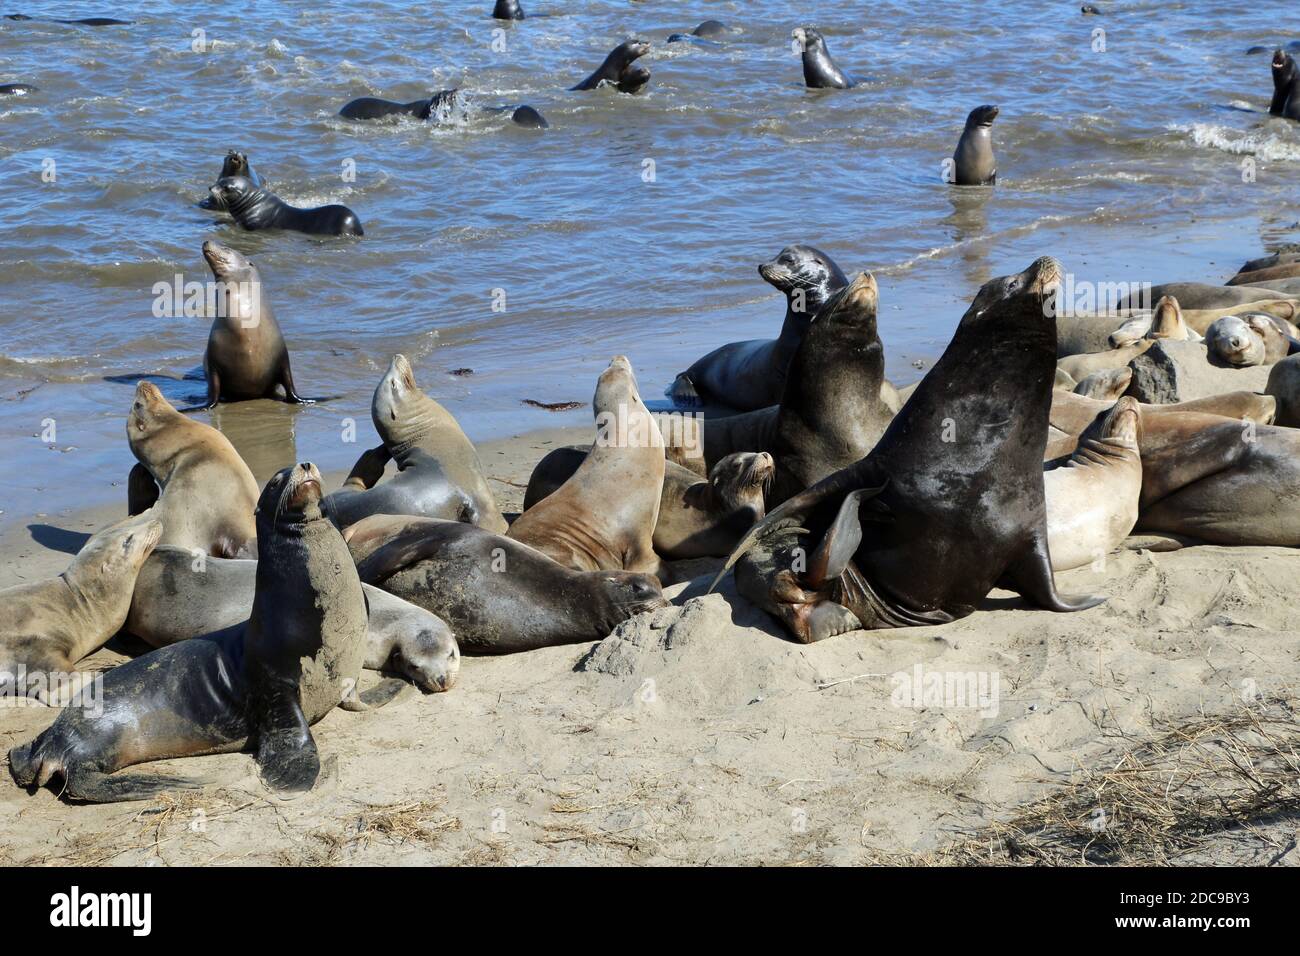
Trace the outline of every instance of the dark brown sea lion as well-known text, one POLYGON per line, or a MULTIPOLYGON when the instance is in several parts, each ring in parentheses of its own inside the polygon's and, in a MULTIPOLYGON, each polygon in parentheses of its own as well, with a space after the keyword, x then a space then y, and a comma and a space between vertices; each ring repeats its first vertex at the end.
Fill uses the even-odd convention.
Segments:
POLYGON ((857 85, 857 80, 842 71, 832 59, 822 34, 812 27, 800 27, 792 30, 792 35, 797 42, 799 48, 805 84, 808 88, 819 89, 847 89, 857 85))
POLYGON ((336 204, 304 209, 290 205, 242 175, 221 178, 209 191, 217 207, 225 209, 239 226, 250 231, 275 228, 292 230, 315 235, 346 236, 361 237, 364 233, 360 220, 354 212, 345 206, 336 204))
POLYGON ((642 67, 634 65, 634 61, 650 52, 650 44, 646 41, 638 39, 629 39, 610 52, 599 68, 584 80, 571 88, 572 91, 586 91, 595 89, 606 84, 614 85, 620 92, 634 93, 640 90, 650 78, 650 72, 642 67))
POLYGON ((727 565, 737 562, 737 590, 779 619, 797 640, 807 643, 850 630, 946 623, 971 614, 994 586, 1015 590, 1035 605, 1056 611, 1076 611, 1097 605, 1102 598, 1065 598, 1055 588, 1048 545, 1042 459, 1053 392, 1056 352, 1054 296, 1064 270, 1054 258, 1042 258, 1021 273, 986 282, 963 317, 947 349, 867 456, 788 500, 748 533, 727 565))
POLYGON ((9 751, 10 770, 20 787, 43 786, 58 774, 66 780, 62 792, 73 799, 101 802, 146 799, 185 782, 159 776, 117 775, 116 770, 149 761, 252 749, 263 780, 272 791, 297 794, 312 788, 321 765, 309 727, 345 699, 355 686, 366 653, 366 598, 341 534, 320 513, 320 474, 310 462, 280 471, 268 483, 258 503, 258 562, 256 591, 250 621, 208 639, 188 640, 144 655, 105 673, 98 710, 71 704, 36 740, 9 751))
POLYGON ((957 185, 995 185, 997 169, 992 146, 991 127, 1000 110, 996 105, 982 105, 971 111, 966 120, 963 132, 953 156, 953 182, 957 185))

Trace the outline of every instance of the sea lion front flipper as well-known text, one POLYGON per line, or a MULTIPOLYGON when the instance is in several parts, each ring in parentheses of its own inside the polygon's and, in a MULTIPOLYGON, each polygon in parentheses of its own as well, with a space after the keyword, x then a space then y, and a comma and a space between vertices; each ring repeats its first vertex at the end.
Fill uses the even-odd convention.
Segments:
POLYGON ((137 463, 131 470, 128 477, 128 515, 133 516, 139 515, 150 508, 158 502, 160 495, 160 490, 152 474, 141 464, 137 463))
POLYGON ((392 677, 384 678, 376 685, 360 693, 354 692, 343 700, 340 705, 343 710, 351 712, 365 712, 375 710, 405 698, 415 687, 407 681, 392 677))
POLYGON ((703 400, 691 378, 685 372, 678 374, 668 391, 667 395, 675 406, 685 408, 698 408, 703 406, 703 400))
POLYGON ((268 697, 259 703, 261 709, 257 739, 256 759, 263 783, 271 790, 284 795, 302 794, 310 791, 320 773, 320 761, 316 745, 298 699, 296 685, 288 685, 271 688, 268 697))
POLYGON ((368 449, 361 454, 343 483, 341 488, 351 488, 359 490, 368 490, 376 485, 382 477, 387 464, 391 459, 391 455, 383 444, 375 448, 368 449))
POLYGON ((807 571, 803 576, 803 582, 810 590, 819 590, 826 581, 839 577, 846 569, 862 540, 862 529, 859 510, 863 497, 875 489, 860 489, 846 495, 836 517, 822 539, 812 557, 807 571))
POLYGON ((1085 610, 1103 603, 1107 598, 1098 595, 1073 596, 1061 595, 1056 590, 1047 544, 1045 530, 1035 534, 1031 547, 1007 568, 999 585, 1015 591, 1027 600, 1045 609, 1057 612, 1071 612, 1085 610))

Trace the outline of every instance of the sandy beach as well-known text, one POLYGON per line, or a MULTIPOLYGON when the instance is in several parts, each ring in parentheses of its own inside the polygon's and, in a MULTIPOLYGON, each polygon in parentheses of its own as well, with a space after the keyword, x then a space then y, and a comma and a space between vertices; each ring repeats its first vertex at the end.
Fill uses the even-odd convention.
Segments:
MULTIPOLYGON (((736 595, 730 576, 715 594, 702 596, 716 562, 694 562, 702 578, 669 589, 674 607, 628 621, 605 641, 493 658, 465 658, 457 687, 445 694, 409 697, 375 713, 332 712, 314 731, 327 769, 315 792, 288 803, 268 797, 247 754, 155 763, 141 770, 213 781, 203 790, 176 792, 150 804, 70 805, 51 792, 0 787, 0 862, 37 865, 444 863, 448 864, 763 864, 1125 862, 1300 864, 1294 821, 1270 822, 1267 807, 1297 796, 1295 709, 1300 673, 1292 611, 1296 556, 1287 549, 1198 547, 1170 553, 1130 551, 1110 556, 1105 567, 1058 574, 1061 590, 1106 594, 1104 606, 1073 616, 1026 609, 1013 594, 994 591, 978 614, 944 627, 853 633, 808 646, 791 643, 773 620, 736 595), (1153 812, 1151 786, 1169 815, 1162 823, 1153 812), (1232 825, 1231 813, 1254 818, 1248 826, 1232 825), (1248 760, 1254 780, 1230 759, 1248 760)), ((125 512, 124 505, 85 512, 70 509, 0 533, 0 587, 57 574, 85 534, 125 512)), ((532 464, 554 445, 584 440, 585 431, 559 429, 483 444, 479 450, 504 510, 517 512, 532 464)), ((0 749, 28 740, 54 719, 55 709, 21 703, 0 709, 0 749)), ((82 664, 84 670, 111 666, 137 648, 120 638, 82 664)))

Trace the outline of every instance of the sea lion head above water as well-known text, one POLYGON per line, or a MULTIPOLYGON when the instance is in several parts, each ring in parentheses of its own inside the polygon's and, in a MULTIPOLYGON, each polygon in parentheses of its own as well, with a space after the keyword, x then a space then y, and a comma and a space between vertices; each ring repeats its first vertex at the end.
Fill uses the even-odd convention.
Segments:
POLYGON ((771 260, 760 265, 758 271, 763 279, 786 295, 791 311, 804 313, 810 318, 823 305, 833 292, 848 285, 849 280, 831 258, 816 248, 802 244, 794 244, 784 248, 771 260), (796 303, 795 298, 801 298, 802 302, 796 303), (803 309, 795 308, 800 303, 803 309))

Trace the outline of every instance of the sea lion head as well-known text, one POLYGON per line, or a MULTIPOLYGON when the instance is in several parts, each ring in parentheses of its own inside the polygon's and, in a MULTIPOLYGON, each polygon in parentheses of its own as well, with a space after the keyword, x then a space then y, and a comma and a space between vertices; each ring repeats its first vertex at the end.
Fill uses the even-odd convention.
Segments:
POLYGON ((824 329, 831 327, 849 327, 856 331, 864 331, 875 335, 875 322, 878 306, 878 286, 872 274, 867 271, 858 274, 850 284, 834 293, 816 314, 813 324, 824 329))
POLYGON ((239 212, 255 204, 261 198, 262 192, 247 176, 239 175, 235 176, 223 176, 210 188, 209 193, 215 203, 228 209, 233 213, 239 212))
POLYGON ((758 270, 763 279, 786 295, 791 311, 802 311, 811 316, 823 304, 833 291, 848 285, 848 279, 830 257, 816 248, 801 243, 784 247, 772 260, 759 265, 758 270))
POLYGON ((129 441, 147 437, 155 433, 166 424, 180 414, 166 399, 156 385, 148 381, 142 381, 137 384, 131 410, 128 416, 127 429, 129 441))
POLYGON ((1121 368, 1098 371, 1087 376, 1073 387, 1072 392, 1095 400, 1113 401, 1119 398, 1129 387, 1133 373, 1130 367, 1126 366, 1121 368))
POLYGON ((398 353, 393 356, 388 369, 375 389, 372 400, 372 420, 377 431, 387 445, 398 445, 410 439, 409 427, 412 423, 413 411, 427 398, 417 385, 411 364, 403 354, 398 353))
POLYGON ((310 462, 303 462, 280 470, 268 481, 259 498, 255 514, 258 528, 259 553, 270 532, 323 519, 321 506, 322 490, 322 478, 316 466, 310 462))
POLYGON ((748 506, 755 513, 755 520, 761 519, 765 511, 765 493, 770 485, 775 472, 774 458, 768 453, 741 452, 727 455, 714 464, 709 473, 708 482, 715 496, 729 512, 748 506))
POLYGON ((1187 329, 1179 303, 1174 296, 1164 295, 1157 303, 1153 313, 1151 327, 1145 336, 1149 338, 1164 338, 1182 340, 1187 339, 1187 329))
POLYGON ((202 247, 202 252, 215 278, 221 281, 240 281, 246 278, 254 269, 253 263, 236 250, 212 240, 206 240, 202 247))
POLYGON ((826 51, 824 38, 818 30, 810 26, 802 26, 794 29, 791 34, 794 39, 798 41, 801 50, 805 52, 821 50, 826 51))
POLYGON ((611 627, 640 613, 656 610, 669 606, 670 602, 664 597, 660 583, 653 575, 623 571, 584 572, 597 580, 602 594, 609 603, 611 627))
POLYGON ((126 575, 134 575, 153 551, 163 534, 163 523, 147 511, 141 514, 117 523, 94 534, 77 554, 76 566, 94 569, 104 578, 119 581, 126 575))
MULTIPOLYGON (((1000 321, 1014 321, 1028 329, 1032 319, 1054 318, 1056 308, 1055 299, 1064 273, 1060 262, 1052 256, 1038 258, 1025 270, 1016 274, 993 279, 983 285, 959 323, 959 327, 968 327, 980 324, 992 317, 1000 321), (1005 308, 1014 303, 1017 308, 1005 308)), ((1039 321, 1040 327, 1047 328, 1049 324, 1039 321)))
POLYGON ((463 123, 469 119, 469 100, 461 89, 448 89, 434 94, 422 111, 420 119, 432 119, 438 124, 463 123))
POLYGON ((231 149, 224 159, 220 178, 235 177, 251 177, 250 166, 246 154, 231 149))
POLYGON ((650 52, 651 45, 648 41, 637 38, 629 38, 612 52, 611 56, 615 57, 615 62, 619 64, 624 68, 635 60, 650 52))
POLYGON ((394 647, 388 663, 427 693, 445 692, 453 688, 458 678, 461 662, 459 648, 450 628, 439 618, 429 613, 429 621, 394 647))
POLYGON ((1104 419, 1098 435, 1102 440, 1134 450, 1138 448, 1141 434, 1142 420, 1140 405, 1135 397, 1123 396, 1115 404, 1104 419))
POLYGON ((1271 68, 1275 83, 1280 86, 1289 80, 1294 71, 1294 60, 1280 48, 1275 50, 1271 63, 1271 68))
POLYGON ((1217 318, 1207 330, 1205 338, 1210 352, 1229 365, 1240 367, 1260 365, 1265 361, 1265 345, 1263 337, 1240 315, 1217 318))
POLYGON ((1147 335, 1153 324, 1152 316, 1140 315, 1126 321, 1108 337, 1109 346, 1113 349, 1126 347, 1135 344, 1147 335))
POLYGON ((970 112, 966 121, 965 129, 982 128, 990 128, 1000 111, 998 106, 985 104, 977 107, 970 112))
POLYGON ((617 87, 622 93, 636 93, 650 81, 651 73, 647 68, 641 65, 630 65, 623 68, 620 72, 617 87))

